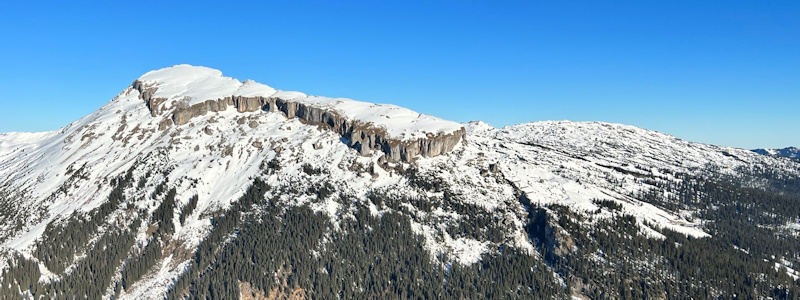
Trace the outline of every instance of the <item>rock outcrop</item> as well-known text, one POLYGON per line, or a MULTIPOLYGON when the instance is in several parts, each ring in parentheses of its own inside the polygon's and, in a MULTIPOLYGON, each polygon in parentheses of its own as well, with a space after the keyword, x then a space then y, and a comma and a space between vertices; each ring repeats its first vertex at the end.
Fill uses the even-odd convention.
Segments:
MULTIPOLYGON (((427 133, 425 138, 407 140, 391 138, 387 133, 385 128, 368 123, 348 119, 333 111, 311 106, 304 103, 288 100, 277 97, 261 97, 229 96, 221 99, 207 100, 188 106, 178 104, 171 114, 170 118, 162 120, 158 128, 163 130, 173 124, 178 126, 188 123, 190 119, 212 112, 224 111, 231 105, 240 113, 257 111, 261 110, 282 113, 288 118, 297 118, 303 122, 316 125, 332 130, 342 136, 348 145, 359 151, 363 155, 368 155, 372 150, 384 152, 386 160, 409 162, 420 156, 425 157, 431 157, 445 154, 453 150, 465 137, 465 131, 463 127, 458 130, 448 133, 427 133)), ((162 106, 167 99, 153 97, 158 87, 149 86, 137 81, 131 86, 140 93, 140 97, 144 102, 154 117, 160 115, 166 107, 162 106)))
POLYGON ((154 117, 160 114, 161 104, 167 100, 166 98, 153 98, 153 96, 157 90, 157 87, 152 86, 137 80, 132 83, 132 88, 138 91, 140 99, 144 100, 145 104, 150 111, 152 116, 154 117))
POLYGON ((172 118, 174 124, 179 125, 186 124, 192 118, 204 115, 209 112, 217 112, 226 110, 228 106, 233 106, 234 102, 229 97, 224 99, 212 100, 208 100, 186 107, 181 107, 180 105, 174 111, 173 109, 172 118))

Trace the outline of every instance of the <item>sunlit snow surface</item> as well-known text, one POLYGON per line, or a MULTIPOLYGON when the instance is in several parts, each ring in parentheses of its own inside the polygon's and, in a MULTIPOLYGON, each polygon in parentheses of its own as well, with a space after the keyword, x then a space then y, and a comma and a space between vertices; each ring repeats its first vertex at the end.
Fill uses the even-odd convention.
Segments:
MULTIPOLYGON (((0 133, 0 191, 19 200, 19 208, 45 207, 43 215, 30 217, 21 232, 16 232, 2 243, 4 247, 27 255, 49 221, 65 217, 75 211, 88 211, 103 203, 111 190, 110 181, 135 166, 134 176, 137 180, 152 171, 144 189, 128 189, 125 194, 137 207, 152 213, 161 199, 149 198, 154 187, 164 181, 177 190, 177 201, 183 203, 198 194, 198 206, 183 226, 175 221, 175 236, 189 252, 205 237, 211 227, 207 214, 224 208, 240 197, 257 176, 274 187, 265 197, 278 199, 280 205, 308 205, 317 212, 328 215, 334 222, 355 216, 341 204, 354 200, 365 204, 376 217, 391 209, 367 201, 368 192, 377 191, 396 197, 442 197, 439 193, 412 188, 404 176, 379 167, 380 151, 362 157, 342 142, 336 133, 286 118, 282 113, 262 111, 243 113, 230 109, 194 118, 187 124, 158 131, 159 118, 153 118, 136 90, 129 87, 99 110, 53 133, 0 133), (330 181, 339 193, 323 201, 310 194, 290 192, 293 187, 300 191, 330 181), (282 170, 270 173, 261 166, 272 159, 279 161, 282 170), (328 174, 309 175, 301 171, 304 163, 323 170, 328 174)), ((635 215, 645 235, 660 239, 659 228, 667 228, 693 236, 706 236, 701 227, 703 220, 688 218, 684 213, 667 211, 630 196, 653 188, 632 174, 640 174, 663 180, 676 180, 671 173, 699 174, 709 168, 721 174, 732 174, 738 168, 765 166, 796 175, 798 170, 792 162, 738 149, 687 142, 662 133, 616 124, 567 122, 536 122, 497 129, 483 122, 461 124, 419 114, 393 105, 379 105, 344 99, 309 97, 301 93, 279 91, 251 81, 242 82, 222 76, 218 70, 183 65, 147 73, 139 80, 158 85, 156 96, 184 101, 201 101, 235 95, 277 96, 335 110, 347 117, 384 126, 393 135, 406 138, 467 127, 467 140, 446 156, 419 159, 413 164, 423 173, 444 180, 458 200, 476 206, 510 224, 502 242, 535 253, 525 229, 527 211, 515 195, 515 188, 524 192, 533 205, 560 204, 582 214, 592 214, 595 219, 616 217, 606 209, 599 213, 593 199, 607 199, 621 204, 623 213, 635 215), (493 163, 498 172, 486 172, 493 163)), ((483 254, 497 250, 498 244, 448 235, 445 227, 449 221, 470 217, 439 208, 426 213, 407 203, 403 209, 425 221, 430 214, 443 222, 421 223, 413 220, 412 228, 424 238, 425 247, 435 254, 445 253, 461 264, 475 263, 483 254)), ((170 255, 121 298, 159 298, 188 262, 170 255)), ((142 230, 136 238, 139 243, 148 238, 142 230)))

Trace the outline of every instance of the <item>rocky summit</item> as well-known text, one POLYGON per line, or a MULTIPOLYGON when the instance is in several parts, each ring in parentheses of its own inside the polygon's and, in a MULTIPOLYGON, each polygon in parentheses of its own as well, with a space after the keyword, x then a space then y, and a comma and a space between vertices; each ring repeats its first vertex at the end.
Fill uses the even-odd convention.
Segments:
POLYGON ((690 142, 666 134, 626 125, 597 122, 544 121, 497 128, 483 122, 456 123, 395 106, 282 91, 250 80, 240 81, 211 68, 180 65, 145 73, 96 111, 52 133, 0 133, 0 299, 575 299, 798 299, 800 288, 800 162, 742 149, 690 142))
POLYGON ((365 155, 374 150, 383 152, 388 161, 410 161, 419 156, 432 157, 452 151, 455 146, 464 139, 464 128, 456 123, 417 113, 404 108, 390 105, 381 105, 345 99, 337 99, 322 97, 309 97, 302 93, 277 91, 267 86, 250 81, 242 82, 222 76, 221 72, 200 67, 181 65, 147 73, 130 86, 137 91, 153 117, 163 117, 159 124, 159 130, 163 130, 172 125, 184 125, 194 118, 212 112, 225 111, 229 106, 240 113, 260 111, 281 112, 288 118, 297 118, 305 123, 319 125, 338 133, 349 145, 365 155), (194 93, 195 86, 202 86, 208 93, 194 93), (159 93, 161 86, 171 92, 159 93), (173 93, 176 87, 181 88, 182 93, 173 93))

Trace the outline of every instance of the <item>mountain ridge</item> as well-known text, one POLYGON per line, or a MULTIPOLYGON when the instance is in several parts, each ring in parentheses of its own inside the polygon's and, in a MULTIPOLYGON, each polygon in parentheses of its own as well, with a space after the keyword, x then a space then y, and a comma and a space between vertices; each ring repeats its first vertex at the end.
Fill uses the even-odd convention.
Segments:
POLYGON ((765 155, 778 156, 797 159, 800 159, 800 148, 790 146, 785 148, 777 149, 757 149, 751 150, 760 154, 765 155))
POLYGON ((349 99, 308 96, 299 92, 288 92, 276 90, 268 86, 250 81, 241 82, 229 77, 224 77, 220 71, 207 68, 184 65, 178 65, 146 73, 132 84, 155 118, 165 111, 172 111, 171 116, 159 122, 159 130, 164 130, 166 126, 186 124, 194 117, 225 109, 233 105, 239 113, 259 110, 280 111, 290 118, 297 117, 304 121, 329 127, 340 134, 350 145, 364 154, 374 149, 385 152, 389 160, 396 161, 400 160, 409 161, 419 156, 435 156, 450 151, 464 136, 463 128, 457 123, 418 113, 393 105, 367 103, 349 99))

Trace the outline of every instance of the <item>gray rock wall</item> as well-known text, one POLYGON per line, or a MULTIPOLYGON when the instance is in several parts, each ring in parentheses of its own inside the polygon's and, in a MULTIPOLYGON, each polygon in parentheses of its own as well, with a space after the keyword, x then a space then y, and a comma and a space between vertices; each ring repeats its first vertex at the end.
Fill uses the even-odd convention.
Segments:
POLYGON ((296 117, 305 122, 323 126, 331 129, 339 134, 348 141, 348 145, 358 150, 361 154, 366 155, 372 150, 383 151, 389 161, 401 161, 410 162, 420 155, 424 157, 431 157, 445 154, 453 150, 459 142, 465 138, 465 131, 463 127, 455 132, 447 134, 430 134, 425 138, 405 141, 388 138, 386 132, 383 128, 360 122, 356 120, 349 120, 339 115, 335 112, 313 107, 300 103, 277 98, 270 98, 268 104, 270 110, 283 112, 289 118, 296 117))
MULTIPOLYGON (((367 155, 373 150, 384 152, 386 160, 395 162, 399 161, 410 162, 420 156, 431 157, 445 154, 453 150, 465 137, 465 131, 464 127, 452 133, 428 134, 426 138, 406 141, 388 138, 385 129, 371 124, 345 118, 334 111, 330 111, 279 98, 231 96, 215 100, 208 100, 186 107, 179 107, 173 110, 171 118, 162 120, 158 129, 165 129, 173 124, 180 125, 188 123, 190 119, 212 112, 222 111, 231 106, 235 107, 238 112, 251 112, 261 110, 284 113, 287 118, 297 118, 302 122, 315 125, 335 131, 347 141, 348 145, 359 151, 363 155, 367 155)), ((164 109, 161 105, 167 99, 159 98, 151 98, 157 88, 145 85, 136 80, 132 87, 140 92, 140 96, 154 117, 160 115, 164 109)))
POLYGON ((235 106, 230 96, 223 99, 208 100, 186 107, 179 107, 173 110, 172 117, 173 122, 177 125, 182 125, 188 123, 191 118, 204 115, 209 112, 216 112, 226 110, 228 106, 235 106))

